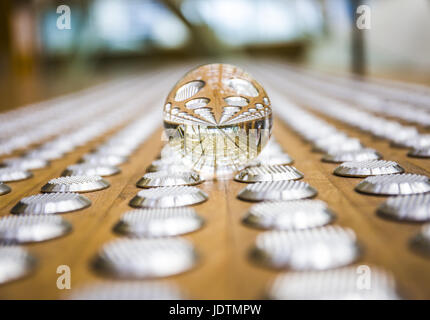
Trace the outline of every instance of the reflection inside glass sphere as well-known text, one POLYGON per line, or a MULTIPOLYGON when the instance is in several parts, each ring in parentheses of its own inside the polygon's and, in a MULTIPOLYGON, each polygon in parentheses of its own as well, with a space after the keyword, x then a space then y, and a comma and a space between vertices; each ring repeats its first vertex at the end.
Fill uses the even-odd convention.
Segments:
POLYGON ((174 87, 167 98, 164 108, 164 125, 169 144, 174 151, 184 164, 201 173, 206 177, 216 177, 227 176, 245 167, 247 163, 259 154, 270 138, 272 126, 272 112, 269 100, 266 93, 260 84, 242 70, 234 66, 225 64, 211 64, 202 66, 186 74, 174 87))

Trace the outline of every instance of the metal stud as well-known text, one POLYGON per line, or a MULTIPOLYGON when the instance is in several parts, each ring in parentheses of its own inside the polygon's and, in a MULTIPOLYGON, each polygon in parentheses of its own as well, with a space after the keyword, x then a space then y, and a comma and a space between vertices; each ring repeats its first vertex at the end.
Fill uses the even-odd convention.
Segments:
POLYGON ((41 188, 42 192, 89 192, 101 190, 109 187, 110 185, 108 181, 99 176, 68 176, 64 177, 60 177, 51 180, 41 188))
POLYGON ((114 155, 124 157, 128 157, 132 152, 133 154, 134 148, 127 146, 121 145, 115 144, 117 145, 103 145, 97 148, 94 152, 95 154, 106 155, 114 155))
POLYGON ((151 172, 147 173, 137 182, 137 186, 143 188, 161 187, 172 186, 179 186, 186 185, 184 186, 196 185, 203 182, 203 181, 198 173, 190 171, 188 172, 179 172, 160 171, 156 172, 151 172))
POLYGON ((263 155, 264 150, 257 158, 250 161, 247 166, 249 167, 253 166, 272 165, 289 165, 293 163, 294 161, 288 154, 284 153, 275 154, 271 155, 263 155))
POLYGON ((70 300, 180 300, 184 298, 182 293, 176 285, 157 281, 147 281, 140 283, 126 281, 119 283, 114 282, 108 283, 101 283, 77 289, 67 298, 70 300))
POLYGON ((10 167, 22 170, 32 170, 44 168, 50 163, 47 160, 35 158, 18 157, 16 158, 12 158, 4 159, 2 164, 6 167, 10 167))
POLYGON ((258 182, 247 186, 238 193, 238 198, 242 200, 253 201, 276 200, 296 200, 310 198, 316 195, 318 192, 307 183, 302 181, 274 181, 272 182, 258 182))
POLYGON ((104 246, 99 253, 94 261, 93 266, 101 273, 120 278, 126 278, 143 279, 169 276, 185 272, 189 270, 195 266, 197 259, 197 255, 192 244, 186 240, 179 238, 162 238, 158 239, 122 239, 111 242, 104 246))
POLYGON ((420 232, 411 239, 411 245, 413 249, 422 254, 428 257, 430 257, 430 224, 424 224, 421 229, 420 232))
POLYGON ((412 157, 423 158, 430 158, 430 147, 426 147, 424 148, 415 148, 411 150, 408 152, 408 156, 412 157))
POLYGON ((185 207, 187 208, 175 208, 147 209, 133 210, 124 214, 114 228, 116 232, 130 236, 137 237, 162 237, 175 236, 195 231, 201 228, 204 222, 204 221, 196 212, 193 208, 185 207))
POLYGON ((179 163, 178 165, 177 160, 177 159, 174 158, 170 159, 166 159, 162 158, 164 159, 158 159, 153 161, 149 167, 145 170, 148 172, 164 171, 175 172, 186 172, 190 170, 188 167, 183 164, 179 163))
POLYGON ((358 184, 355 188, 356 191, 369 194, 386 195, 403 195, 424 193, 430 191, 430 182, 428 177, 416 174, 395 174, 391 175, 372 176, 365 179, 358 184))
POLYGON ((52 193, 32 195, 21 199, 11 210, 12 213, 17 214, 30 214, 41 215, 62 213, 80 210, 88 207, 91 205, 91 201, 86 197, 76 193, 67 192, 63 193, 52 193))
POLYGON ((0 181, 3 182, 11 182, 23 180, 31 178, 33 176, 31 172, 24 170, 16 168, 10 167, 6 167, 8 168, 0 168, 0 181))
POLYGON ((279 300, 395 300, 400 299, 397 293, 395 282, 391 274, 387 273, 383 270, 376 267, 371 266, 372 276, 372 284, 370 288, 360 288, 357 284, 357 274, 359 267, 347 267, 335 270, 300 272, 291 272, 282 274, 276 277, 267 294, 268 298, 279 300))
POLYGON ((208 195, 197 187, 185 186, 174 186, 170 187, 163 187, 151 189, 146 189, 139 191, 137 195, 130 201, 130 206, 138 208, 142 208, 146 207, 151 208, 158 208, 177 207, 197 204, 205 201, 208 199, 208 195))
POLYGON ((59 159, 63 157, 64 153, 64 152, 54 149, 48 149, 41 148, 37 149, 31 150, 23 155, 27 158, 34 159, 42 159, 48 161, 59 159))
POLYGON ((28 253, 26 249, 18 246, 0 246, 0 284, 6 283, 23 277, 28 275, 34 268, 36 262, 33 256, 28 253))
POLYGON ((322 157, 322 161, 327 162, 338 163, 354 161, 363 161, 378 160, 382 158, 382 157, 379 153, 372 149, 358 149, 360 150, 346 151, 340 151, 331 153, 327 153, 322 157))
POLYGON ((377 210, 377 213, 382 216, 393 219, 403 221, 412 221, 416 222, 429 221, 430 219, 430 194, 419 194, 415 195, 411 195, 391 197, 381 204, 377 210))
POLYGON ((345 229, 338 226, 327 226, 320 228, 290 231, 268 231, 258 235, 256 241, 256 245, 251 254, 251 258, 256 262, 265 266, 275 268, 288 268, 294 270, 323 270, 345 266, 352 263, 358 258, 359 254, 358 246, 354 232, 349 229, 345 229))
POLYGON ((42 216, 38 215, 22 215, 18 216, 6 216, 0 219, 0 243, 18 243, 39 242, 59 237, 69 233, 72 229, 71 224, 59 216, 47 215, 42 216))
POLYGON ((275 181, 291 180, 295 180, 303 178, 303 174, 294 167, 290 166, 278 165, 271 165, 273 166, 265 165, 261 165, 263 166, 249 167, 244 169, 235 176, 235 180, 241 182, 250 182, 275 181))
POLYGON ((290 201, 277 201, 263 202, 252 206, 242 221, 248 225, 253 227, 265 229, 290 230, 295 230, 311 228, 323 226, 333 221, 335 216, 331 210, 327 207, 326 203, 320 200, 294 200, 290 201))
POLYGON ((119 168, 115 166, 98 164, 84 163, 74 164, 69 166, 63 171, 62 176, 73 176, 77 175, 92 176, 96 175, 99 176, 109 176, 117 174, 121 171, 119 168))
POLYGON ((116 155, 110 154, 112 155, 105 154, 91 153, 89 154, 85 154, 82 158, 81 163, 87 163, 101 165, 117 166, 122 164, 126 162, 127 161, 127 157, 116 155))
POLYGON ((9 194, 7 193, 11 192, 11 188, 7 185, 1 182, 0 183, 0 196, 2 195, 9 194))
POLYGON ((397 163, 393 161, 379 160, 369 160, 371 161, 351 162, 346 162, 341 164, 334 170, 334 174, 339 176, 350 177, 362 177, 391 174, 400 173, 404 172, 404 169, 397 163))

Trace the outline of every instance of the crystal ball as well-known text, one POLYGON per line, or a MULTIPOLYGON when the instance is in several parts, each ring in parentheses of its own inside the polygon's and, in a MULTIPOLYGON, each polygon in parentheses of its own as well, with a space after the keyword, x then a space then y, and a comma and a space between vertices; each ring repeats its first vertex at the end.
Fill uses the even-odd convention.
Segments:
POLYGON ((184 164, 206 177, 214 177, 229 176, 235 172, 244 168, 248 162, 257 157, 268 141, 271 135, 272 125, 272 113, 270 101, 264 89, 255 79, 238 67, 227 64, 207 64, 199 67, 189 72, 178 81, 167 97, 164 107, 163 120, 166 137, 173 152, 184 164))

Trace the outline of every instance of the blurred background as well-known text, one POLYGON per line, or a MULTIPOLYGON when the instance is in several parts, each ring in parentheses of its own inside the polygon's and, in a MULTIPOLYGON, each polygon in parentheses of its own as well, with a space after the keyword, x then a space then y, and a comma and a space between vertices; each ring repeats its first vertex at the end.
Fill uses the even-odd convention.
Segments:
POLYGON ((347 72, 430 84, 430 1, 426 0, 251 0, 86 0, 61 1, 45 0, 1 0, 0 5, 0 90, 1 97, 0 110, 5 110, 40 99, 74 90, 119 74, 137 70, 141 68, 152 68, 180 61, 217 62, 233 59, 249 59, 254 58, 281 59, 316 69, 340 73, 347 72), (368 5, 371 10, 369 29, 360 30, 356 26, 358 15, 355 9, 362 4, 368 5), (64 6, 70 9, 70 20, 57 20, 66 13, 64 6))

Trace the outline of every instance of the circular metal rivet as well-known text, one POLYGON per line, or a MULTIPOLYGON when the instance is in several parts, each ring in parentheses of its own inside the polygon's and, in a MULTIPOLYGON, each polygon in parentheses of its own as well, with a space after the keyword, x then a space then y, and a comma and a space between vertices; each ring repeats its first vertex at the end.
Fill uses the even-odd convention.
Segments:
POLYGON ((416 195, 409 195, 392 197, 388 198, 385 202, 381 204, 377 210, 377 213, 382 216, 393 219, 403 221, 408 221, 421 222, 430 220, 430 194, 418 194, 416 195))
POLYGON ((119 283, 102 283, 84 287, 78 289, 67 298, 70 300, 180 300, 184 298, 182 293, 177 286, 171 284, 158 281, 148 281, 140 283, 126 281, 119 283))
POLYGON ((89 153, 90 154, 85 154, 82 158, 80 162, 83 163, 87 163, 101 165, 117 166, 122 164, 126 162, 127 161, 127 157, 112 154, 110 155, 105 154, 89 153))
POLYGON ((196 81, 192 81, 187 83, 179 88, 176 92, 174 100, 177 101, 183 101, 190 98, 196 94, 203 88, 205 84, 203 81, 197 80, 196 81))
POLYGON ((302 181, 274 181, 272 182, 258 182, 247 186, 238 193, 238 198, 242 200, 253 201, 276 200, 297 200, 301 199, 310 198, 316 195, 317 191, 307 183, 302 181))
POLYGON ((430 191, 430 179, 426 176, 415 174, 394 174, 392 175, 385 175, 368 177, 359 183, 355 188, 356 191, 369 194, 386 195, 403 195, 425 193, 430 191))
POLYGON ((59 216, 47 215, 42 216, 38 215, 22 215, 16 216, 6 216, 0 219, 0 243, 18 243, 39 242, 59 237, 69 233, 72 229, 71 224, 59 216))
POLYGON ((280 165, 263 165, 261 166, 249 167, 244 169, 235 176, 235 180, 241 182, 251 182, 274 181, 291 180, 295 180, 303 178, 303 174, 294 167, 290 166, 280 165))
POLYGON ((86 208, 91 205, 91 201, 85 196, 69 192, 62 193, 52 193, 32 195, 21 199, 11 210, 12 213, 17 214, 31 214, 40 215, 62 213, 74 211, 86 208))
POLYGON ((74 164, 69 166, 63 171, 62 176, 73 176, 77 175, 90 176, 109 176, 117 174, 121 171, 119 168, 115 166, 98 164, 84 163, 74 164))
POLYGON ((184 208, 169 208, 132 210, 124 214, 120 220, 114 228, 116 232, 130 236, 137 237, 162 237, 175 236, 195 231, 201 228, 204 222, 203 218, 200 217, 193 208, 188 207, 184 208))
POLYGON ((141 188, 164 187, 171 186, 196 185, 202 183, 203 181, 198 173, 190 171, 191 172, 180 172, 158 171, 156 172, 151 172, 147 173, 138 181, 136 185, 141 188))
POLYGON ((47 149, 41 148, 39 149, 31 150, 23 155, 27 158, 30 158, 43 159, 48 161, 62 158, 64 154, 64 152, 54 149, 47 149))
POLYGON ((412 157, 423 158, 430 158, 430 147, 425 147, 427 148, 415 148, 411 150, 408 152, 408 156, 412 157))
POLYGON ((18 157, 16 158, 12 158, 4 159, 2 164, 6 167, 10 167, 22 170, 32 170, 44 168, 50 163, 47 160, 35 158, 18 157))
POLYGON ((177 207, 197 204, 205 201, 208 199, 208 195, 197 187, 185 186, 174 186, 170 187, 164 187, 140 190, 135 197, 130 202, 130 206, 140 208, 144 207, 155 208, 177 207))
POLYGON ((7 185, 1 182, 0 183, 0 196, 2 195, 9 194, 7 193, 11 192, 11 188, 7 185))
POLYGON ((169 159, 161 158, 163 159, 158 159, 153 161, 151 164, 146 170, 148 172, 166 171, 173 172, 185 172, 189 171, 189 168, 183 164, 177 163, 177 159, 173 158, 167 158, 169 159))
POLYGON ((188 271, 196 265, 197 255, 193 246, 190 242, 181 238, 161 238, 159 239, 122 239, 111 242, 104 246, 99 253, 94 262, 94 267, 100 272, 120 278, 132 278, 141 279, 170 276, 188 271))
POLYGON ((371 161, 351 162, 345 162, 340 165, 334 170, 334 174, 339 176, 350 177, 362 177, 391 174, 400 173, 404 172, 404 169, 397 163, 393 161, 379 160, 369 160, 371 161))
POLYGON ((359 257, 359 250, 355 235, 353 231, 349 229, 345 229, 338 226, 327 226, 321 228, 287 231, 268 231, 258 235, 256 241, 256 245, 252 252, 251 257, 254 261, 265 266, 275 268, 288 268, 294 270, 323 270, 345 266, 354 262, 359 257))
POLYGON ((395 300, 400 299, 397 293, 395 282, 392 275, 376 267, 371 266, 372 284, 369 288, 363 289, 357 285, 357 275, 360 267, 347 267, 334 270, 299 272, 290 272, 282 274, 276 277, 267 294, 269 299, 282 300, 395 300))
POLYGON ((23 180, 31 178, 33 175, 31 172, 24 170, 16 168, 10 167, 6 167, 8 168, 0 168, 0 181, 3 182, 11 182, 23 180))
POLYGON ((341 151, 330 153, 323 154, 322 161, 327 162, 338 163, 354 161, 363 161, 378 160, 383 157, 376 151, 372 149, 358 149, 360 150, 346 151, 341 151))
POLYGON ((43 186, 41 190, 43 192, 88 192, 101 190, 109 187, 110 185, 108 181, 99 176, 67 176, 53 179, 43 186))
POLYGON ((419 134, 417 135, 412 137, 404 140, 402 141, 397 141, 392 145, 397 147, 412 148, 417 149, 430 147, 430 134, 419 134))
POLYGON ((35 266, 36 262, 33 256, 28 253, 27 250, 18 246, 0 246, 0 284, 16 280, 23 277, 27 275, 32 271, 35 266))
POLYGON ((359 139, 353 138, 348 137, 343 134, 335 134, 335 135, 320 139, 315 141, 313 145, 313 150, 317 152, 323 152, 327 153, 343 151, 349 151, 362 149, 363 147, 359 139))
POLYGON ((305 229, 323 226, 333 221, 335 216, 331 210, 327 207, 326 203, 320 200, 294 200, 290 201, 277 201, 263 202, 252 206, 242 221, 248 225, 253 227, 265 229, 290 230, 294 230, 305 229))
POLYGON ((105 145, 98 147, 94 152, 95 154, 106 155, 112 155, 124 157, 128 157, 134 150, 134 148, 122 145, 105 145))
POLYGON ((423 225, 420 231, 416 236, 412 238, 411 243, 412 248, 424 255, 430 257, 430 224, 427 224, 423 225))
POLYGON ((289 165, 293 163, 294 161, 288 154, 284 153, 269 155, 264 154, 264 150, 257 158, 250 161, 247 165, 249 167, 255 166, 270 165, 268 166, 275 165, 289 165))

